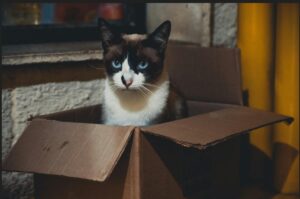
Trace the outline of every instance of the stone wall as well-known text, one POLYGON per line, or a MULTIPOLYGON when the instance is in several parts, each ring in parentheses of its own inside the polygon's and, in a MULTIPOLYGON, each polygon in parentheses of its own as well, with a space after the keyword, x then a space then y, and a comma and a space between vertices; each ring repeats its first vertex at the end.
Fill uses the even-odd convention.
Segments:
POLYGON ((234 47, 236 46, 237 23, 237 3, 215 3, 213 7, 213 33, 212 44, 213 46, 234 47))
MULTIPOLYGON (((103 80, 92 80, 94 81, 80 82, 50 83, 24 87, 19 87, 11 90, 7 89, 2 90, 2 161, 12 146, 17 140, 23 131, 27 124, 28 117, 38 115, 51 113, 90 105, 98 104, 102 101, 103 80)), ((3 192, 4 196, 3 198, 25 199, 33 196, 32 176, 28 174, 23 174, 6 172, 2 172, 3 192)))

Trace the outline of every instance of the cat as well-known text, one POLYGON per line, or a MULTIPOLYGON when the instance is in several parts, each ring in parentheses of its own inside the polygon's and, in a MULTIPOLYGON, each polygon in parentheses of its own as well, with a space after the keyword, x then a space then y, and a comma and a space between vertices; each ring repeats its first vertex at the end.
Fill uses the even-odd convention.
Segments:
POLYGON ((105 84, 103 97, 102 118, 102 123, 109 125, 117 125, 126 126, 130 125, 141 126, 145 126, 173 120, 185 117, 187 114, 186 104, 183 98, 177 94, 169 81, 167 69, 164 65, 165 52, 167 45, 171 29, 171 21, 165 21, 159 26, 149 35, 133 34, 122 34, 109 24, 103 19, 99 19, 98 24, 100 29, 103 52, 103 57, 106 74, 105 84))

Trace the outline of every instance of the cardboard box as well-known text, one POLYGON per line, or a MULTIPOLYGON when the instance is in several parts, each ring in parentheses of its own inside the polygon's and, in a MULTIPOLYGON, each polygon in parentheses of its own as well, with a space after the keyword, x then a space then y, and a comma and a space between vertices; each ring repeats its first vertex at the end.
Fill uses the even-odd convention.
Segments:
POLYGON ((34 173, 36 199, 92 199, 96 198, 107 199, 177 199, 222 198, 237 198, 239 187, 239 135, 260 127, 282 121, 292 122, 291 118, 281 115, 242 106, 242 100, 240 70, 240 54, 238 49, 212 48, 203 48, 193 45, 170 44, 168 48, 166 63, 169 67, 171 81, 175 86, 186 98, 188 103, 190 116, 184 119, 145 127, 122 126, 107 126, 96 123, 100 120, 101 105, 93 106, 52 114, 33 119, 11 151, 3 165, 3 170, 34 173))

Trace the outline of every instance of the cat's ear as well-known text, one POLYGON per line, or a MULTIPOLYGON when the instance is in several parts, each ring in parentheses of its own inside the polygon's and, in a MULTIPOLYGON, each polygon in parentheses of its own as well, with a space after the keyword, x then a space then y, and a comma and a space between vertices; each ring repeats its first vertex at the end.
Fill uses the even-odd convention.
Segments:
POLYGON ((158 50, 162 51, 166 48, 170 33, 171 29, 171 22, 168 20, 167 20, 157 27, 148 37, 148 39, 149 39, 157 45, 154 46, 157 46, 158 50))
POLYGON ((98 25, 100 29, 100 35, 102 43, 102 48, 103 46, 104 51, 107 51, 107 48, 115 44, 121 43, 122 39, 121 34, 118 32, 110 25, 104 19, 100 18, 98 18, 98 25))

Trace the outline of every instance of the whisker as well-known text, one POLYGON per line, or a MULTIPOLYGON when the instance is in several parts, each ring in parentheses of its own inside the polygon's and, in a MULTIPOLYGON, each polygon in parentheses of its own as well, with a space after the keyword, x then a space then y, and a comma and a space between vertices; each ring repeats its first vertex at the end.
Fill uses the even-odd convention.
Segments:
POLYGON ((143 85, 150 86, 150 87, 159 88, 159 86, 153 84, 147 83, 143 83, 143 85))
POLYGON ((144 86, 143 85, 140 87, 144 89, 151 94, 153 94, 153 92, 144 86))
POLYGON ((141 88, 138 88, 138 91, 140 91, 144 97, 147 97, 147 94, 145 93, 144 92, 141 88))
POLYGON ((145 96, 147 96, 147 92, 146 94, 143 89, 145 88, 141 87, 138 87, 138 90, 145 94, 145 96))
POLYGON ((109 82, 109 84, 113 91, 115 91, 119 89, 115 84, 109 82))

